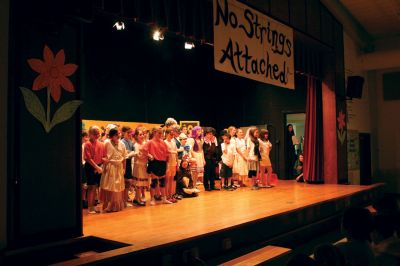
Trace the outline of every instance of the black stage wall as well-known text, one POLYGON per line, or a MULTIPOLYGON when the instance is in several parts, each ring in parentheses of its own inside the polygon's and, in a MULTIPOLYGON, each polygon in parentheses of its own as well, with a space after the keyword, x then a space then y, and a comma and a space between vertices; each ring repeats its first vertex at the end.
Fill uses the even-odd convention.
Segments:
MULTIPOLYGON (((61 97, 57 103, 52 97, 47 98, 47 88, 49 84, 38 90, 33 90, 33 85, 39 74, 29 66, 27 59, 38 59, 49 64, 54 61, 44 54, 45 44, 49 47, 55 55, 63 48, 65 52, 65 64, 76 64, 80 67, 80 54, 79 45, 80 41, 79 24, 63 19, 63 12, 68 9, 66 3, 50 3, 45 8, 32 2, 15 1, 11 3, 10 26, 10 41, 8 111, 8 145, 7 232, 8 248, 10 249, 63 239, 72 238, 82 235, 82 217, 80 195, 80 157, 80 117, 79 112, 72 112, 69 119, 53 127, 50 132, 45 132, 44 126, 30 113, 36 113, 36 117, 40 117, 42 112, 47 114, 48 106, 51 120, 57 111, 66 103, 80 98, 80 89, 77 85, 79 79, 78 70, 67 78, 74 84, 74 92, 68 92, 61 88, 61 97), (25 99, 32 110, 30 112, 26 106, 20 87, 25 87, 31 94, 31 99, 25 99), (33 101, 36 96, 38 101, 33 101)), ((36 67, 45 73, 49 66, 36 67)), ((53 75, 57 76, 57 68, 54 63, 53 75)))
MULTIPOLYGON (((280 150, 272 153, 273 157, 280 155, 279 162, 284 163, 283 150, 284 112, 305 111, 306 92, 305 81, 301 76, 297 77, 295 91, 253 81, 214 70, 213 47, 208 45, 197 45, 193 50, 184 50, 184 39, 173 35, 168 36, 161 42, 157 42, 152 39, 152 28, 128 23, 126 31, 117 31, 111 28, 111 22, 104 20, 85 27, 84 40, 84 74, 82 78, 82 99, 84 103, 81 114, 84 119, 122 121, 135 121, 155 123, 163 123, 167 117, 173 117, 178 120, 198 120, 202 125, 215 127, 218 131, 233 125, 238 127, 242 126, 266 124, 270 125, 273 141, 280 150)), ((276 171, 282 168, 275 164, 276 171)))

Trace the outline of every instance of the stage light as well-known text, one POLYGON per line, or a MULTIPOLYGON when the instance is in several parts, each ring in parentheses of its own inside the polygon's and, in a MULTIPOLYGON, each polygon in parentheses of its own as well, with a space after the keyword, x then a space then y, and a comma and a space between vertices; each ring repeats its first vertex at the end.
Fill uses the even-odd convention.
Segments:
POLYGON ((118 21, 112 26, 118 30, 123 30, 125 29, 125 25, 124 22, 123 22, 118 21))
POLYGON ((153 40, 158 41, 162 40, 164 39, 164 35, 162 31, 158 30, 155 30, 153 34, 153 40))
POLYGON ((192 42, 185 42, 184 48, 189 50, 195 47, 194 43, 192 42))

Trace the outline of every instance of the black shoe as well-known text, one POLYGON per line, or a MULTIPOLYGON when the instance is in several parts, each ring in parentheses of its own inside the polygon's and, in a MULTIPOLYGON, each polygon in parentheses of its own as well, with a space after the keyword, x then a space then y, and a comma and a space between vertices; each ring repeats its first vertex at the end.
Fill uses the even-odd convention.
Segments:
POLYGON ((162 196, 160 195, 155 195, 154 197, 156 201, 161 201, 162 200, 162 196))
POLYGON ((145 206, 146 204, 146 203, 141 201, 133 200, 132 203, 137 206, 145 206))
POLYGON ((209 188, 205 188, 205 191, 211 191, 213 190, 209 188))
POLYGON ((183 196, 179 194, 178 195, 177 193, 175 198, 178 200, 182 200, 183 198, 183 196))
POLYGON ((219 191, 221 189, 213 187, 211 188, 210 189, 210 190, 214 190, 219 191))

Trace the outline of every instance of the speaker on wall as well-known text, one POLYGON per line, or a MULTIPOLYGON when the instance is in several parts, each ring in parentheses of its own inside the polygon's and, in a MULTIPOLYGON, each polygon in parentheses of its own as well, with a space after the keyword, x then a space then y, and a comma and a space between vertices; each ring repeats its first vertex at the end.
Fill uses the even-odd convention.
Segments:
POLYGON ((359 98, 359 100, 362 96, 362 90, 364 82, 364 78, 360 76, 349 76, 347 80, 347 89, 346 96, 352 98, 359 98))

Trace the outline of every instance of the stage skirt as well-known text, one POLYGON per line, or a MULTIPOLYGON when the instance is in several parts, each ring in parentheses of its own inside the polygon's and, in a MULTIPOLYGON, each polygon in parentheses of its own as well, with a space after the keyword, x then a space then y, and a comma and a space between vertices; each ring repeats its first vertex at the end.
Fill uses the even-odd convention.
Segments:
POLYGON ((204 154, 201 152, 193 152, 193 157, 196 161, 196 169, 197 175, 198 177, 202 177, 204 174, 204 154))
POLYGON ((122 163, 107 163, 104 168, 103 171, 100 182, 100 188, 109 191, 115 192, 119 192, 124 191, 125 187, 124 176, 124 171, 122 163))
POLYGON ((124 191, 117 192, 105 190, 106 189, 101 189, 100 192, 100 199, 103 203, 103 210, 111 211, 114 212, 123 210, 125 206, 124 195, 124 191))
POLYGON ((247 163, 243 157, 238 154, 235 157, 235 159, 233 167, 233 173, 242 176, 247 176, 248 174, 248 167, 247 163))
POLYGON ((133 171, 134 181, 134 185, 137 187, 145 187, 145 188, 149 186, 149 179, 147 171, 147 161, 143 161, 135 160, 133 171))

